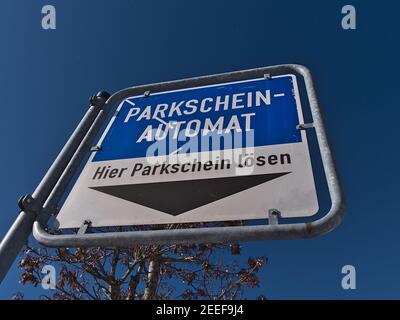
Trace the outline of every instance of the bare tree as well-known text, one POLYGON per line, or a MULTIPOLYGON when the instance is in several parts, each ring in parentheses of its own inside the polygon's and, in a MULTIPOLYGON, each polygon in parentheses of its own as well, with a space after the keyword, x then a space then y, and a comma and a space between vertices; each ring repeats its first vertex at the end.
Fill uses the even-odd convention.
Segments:
MULTIPOLYGON (((43 276, 41 272, 43 266, 49 264, 57 267, 58 271, 56 289, 51 291, 51 295, 42 296, 47 299, 91 299, 95 300, 106 299, 123 299, 127 300, 140 299, 146 300, 161 299, 208 299, 213 300, 236 299, 244 298, 245 289, 259 287, 258 271, 268 260, 264 257, 248 257, 246 262, 239 263, 236 258, 241 255, 241 246, 237 244, 195 244, 189 245, 173 244, 171 245, 139 245, 129 248, 78 248, 74 249, 64 248, 53 249, 26 247, 19 265, 23 272, 20 279, 21 283, 36 286, 41 283, 43 276)), ((181 226, 166 226, 172 228, 181 226)), ((262 294, 261 299, 265 298, 262 294)))

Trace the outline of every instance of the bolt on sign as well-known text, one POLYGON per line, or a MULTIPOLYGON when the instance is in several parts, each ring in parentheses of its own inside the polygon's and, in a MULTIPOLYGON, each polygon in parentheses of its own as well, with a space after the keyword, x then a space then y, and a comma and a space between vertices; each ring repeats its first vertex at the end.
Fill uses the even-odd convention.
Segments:
POLYGON ((291 73, 277 76, 257 78, 162 92, 146 92, 141 95, 128 97, 122 101, 85 166, 57 217, 60 228, 81 227, 83 220, 90 220, 93 227, 124 225, 134 225, 260 219, 267 218, 269 209, 277 209, 283 218, 313 216, 319 209, 305 130, 299 130, 298 126, 304 123, 296 76, 291 73))

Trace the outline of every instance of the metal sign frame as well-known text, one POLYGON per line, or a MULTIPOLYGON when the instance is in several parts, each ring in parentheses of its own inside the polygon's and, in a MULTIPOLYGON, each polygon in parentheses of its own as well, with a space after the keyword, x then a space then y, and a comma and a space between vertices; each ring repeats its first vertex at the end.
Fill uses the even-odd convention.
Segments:
POLYGON ((127 247, 140 244, 191 243, 281 239, 298 239, 315 237, 327 233, 339 225, 343 217, 345 206, 342 191, 327 137, 315 89, 310 71, 302 65, 288 64, 187 79, 128 88, 118 92, 111 96, 105 92, 101 92, 95 96, 91 97, 89 109, 32 195, 23 196, 19 201, 20 213, 0 244, 0 281, 2 280, 32 231, 35 239, 41 244, 48 247, 91 247, 95 246, 112 247, 127 247), (300 124, 298 128, 304 130, 314 126, 316 134, 331 200, 331 207, 327 214, 315 221, 306 223, 279 224, 277 212, 272 208, 266 208, 266 217, 268 216, 268 225, 237 226, 143 231, 115 232, 84 234, 88 225, 84 224, 77 234, 52 235, 45 231, 45 226, 51 214, 55 212, 57 205, 82 162, 86 154, 91 150, 93 141, 110 114, 111 110, 126 98, 132 96, 228 82, 286 74, 293 73, 303 77, 313 120, 312 124, 300 124))
MULTIPOLYGON (((86 234, 52 235, 44 231, 39 220, 35 222, 33 228, 33 235, 40 244, 51 247, 76 247, 109 246, 125 247, 140 244, 189 243, 278 239, 296 239, 313 237, 324 234, 332 230, 341 222, 344 211, 344 203, 341 188, 325 130, 319 105, 310 71, 306 67, 299 65, 281 65, 276 66, 208 76, 130 88, 115 93, 106 103, 104 109, 110 109, 110 104, 115 105, 120 103, 127 97, 145 93, 152 93, 226 82, 265 76, 273 76, 292 72, 303 76, 319 147, 331 199, 331 207, 328 213, 318 220, 308 223, 276 224, 276 219, 270 219, 268 225, 237 226, 221 227, 208 227, 184 229, 98 233, 86 234)), ((58 197, 49 196, 51 204, 58 202, 58 197)), ((302 124, 299 129, 306 129, 308 124, 302 124)), ((69 174, 74 173, 70 169, 69 174)))

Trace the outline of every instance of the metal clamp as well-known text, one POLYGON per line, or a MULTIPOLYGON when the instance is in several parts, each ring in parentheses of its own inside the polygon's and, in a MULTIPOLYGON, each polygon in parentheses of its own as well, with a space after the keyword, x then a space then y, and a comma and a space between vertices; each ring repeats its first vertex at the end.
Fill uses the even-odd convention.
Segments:
POLYGON ((314 128, 314 123, 303 123, 305 124, 300 124, 296 126, 296 129, 301 130, 306 130, 312 128, 314 128))
MULTIPOLYGON (((162 230, 114 232, 83 234, 76 234, 53 235, 46 232, 37 220, 33 226, 33 235, 40 244, 50 247, 92 247, 96 246, 113 247, 127 247, 139 244, 196 243, 259 240, 298 239, 315 237, 329 232, 339 225, 344 215, 345 204, 342 191, 325 130, 313 81, 309 70, 305 66, 290 64, 208 76, 130 88, 117 92, 107 101, 106 106, 111 101, 117 105, 129 97, 142 94, 147 91, 160 92, 211 84, 222 83, 228 81, 237 81, 261 77, 267 74, 281 75, 290 73, 302 76, 304 80, 318 143, 331 201, 331 207, 325 216, 315 221, 307 223, 274 224, 241 226, 162 230)), ((58 201, 60 197, 54 197, 50 202, 58 201)))
POLYGON ((88 228, 91 226, 91 221, 89 220, 85 220, 82 224, 77 233, 78 235, 82 235, 86 233, 88 228))
POLYGON ((102 109, 106 102, 110 97, 111 96, 108 92, 104 91, 101 91, 95 95, 90 97, 89 100, 90 106, 94 106, 99 108, 102 109))
POLYGON ((26 194, 28 195, 21 196, 19 200, 18 199, 18 204, 19 208, 23 211, 27 211, 36 212, 38 205, 37 207, 37 202, 30 194, 26 194))
POLYGON ((263 75, 265 80, 271 80, 272 79, 272 75, 269 73, 267 73, 263 75))
POLYGON ((276 209, 270 209, 268 213, 268 221, 269 225, 278 225, 280 216, 281 216, 280 211, 276 209))
POLYGON ((101 150, 102 148, 102 146, 100 145, 95 145, 97 146, 92 146, 90 149, 91 152, 96 152, 101 150))

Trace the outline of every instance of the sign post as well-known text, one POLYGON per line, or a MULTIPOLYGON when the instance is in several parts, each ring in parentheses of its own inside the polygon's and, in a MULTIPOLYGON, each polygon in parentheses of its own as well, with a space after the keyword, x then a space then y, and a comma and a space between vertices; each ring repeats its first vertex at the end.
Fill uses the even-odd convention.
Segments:
POLYGON ((33 194, 22 197, 19 204, 22 211, 0 245, 0 282, 29 236, 33 224, 33 235, 40 244, 50 247, 89 247, 96 246, 127 247, 139 244, 192 243, 272 239, 297 239, 314 237, 331 231, 341 222, 344 212, 344 203, 341 188, 326 134, 313 82, 309 70, 301 65, 282 65, 155 84, 124 89, 111 96, 103 92, 92 98, 89 110, 33 194), (316 134, 331 201, 331 208, 323 217, 311 222, 290 223, 290 218, 309 217, 318 212, 318 203, 308 147, 306 130, 313 129, 316 134), (85 233, 88 226, 103 227, 112 226, 240 220, 268 219, 268 225, 255 225, 119 232, 85 233), (93 152, 56 218, 60 228, 80 228, 77 234, 48 234, 44 228, 50 214, 55 213, 55 209, 88 150, 93 152), (313 123, 304 123, 301 100, 297 84, 303 78, 313 123), (117 110, 96 146, 91 148, 93 139, 101 128, 113 105, 117 110))
MULTIPOLYGON (((62 175, 69 163, 80 163, 88 148, 84 149, 83 146, 89 146, 104 120, 109 108, 105 108, 106 102, 110 95, 105 92, 100 92, 90 99, 90 105, 85 115, 61 151, 32 195, 25 196, 20 199, 19 204, 21 211, 13 224, 3 239, 0 244, 0 282, 3 280, 8 270, 26 242, 32 231, 32 225, 36 219, 41 219, 44 223, 48 221, 43 217, 48 217, 47 211, 43 210, 44 204, 62 175)), ((48 206, 48 209, 55 209, 48 206)), ((70 173, 69 178, 73 176, 70 173)))

